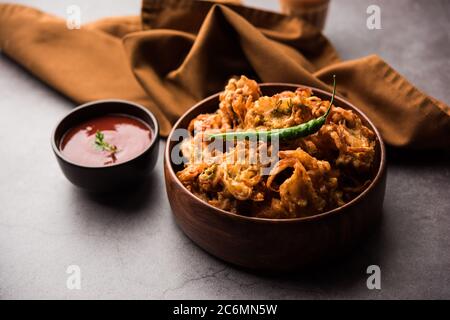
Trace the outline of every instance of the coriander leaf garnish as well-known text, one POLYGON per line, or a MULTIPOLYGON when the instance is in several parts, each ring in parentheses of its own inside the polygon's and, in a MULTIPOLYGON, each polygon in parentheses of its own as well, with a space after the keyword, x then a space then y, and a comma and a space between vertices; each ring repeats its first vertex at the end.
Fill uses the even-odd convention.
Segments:
POLYGON ((116 146, 108 143, 109 142, 104 141, 104 135, 101 131, 97 130, 95 137, 95 145, 102 150, 110 152, 114 154, 115 153, 118 151, 116 146))

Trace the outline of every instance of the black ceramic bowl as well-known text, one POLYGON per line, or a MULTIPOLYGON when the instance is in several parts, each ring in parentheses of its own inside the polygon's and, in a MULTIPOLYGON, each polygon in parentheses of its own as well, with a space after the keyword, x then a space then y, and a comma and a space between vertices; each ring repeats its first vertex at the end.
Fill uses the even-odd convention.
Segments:
POLYGON ((53 132, 51 142, 54 153, 63 172, 67 179, 77 186, 88 191, 99 192, 110 192, 125 189, 136 185, 144 181, 149 175, 156 163, 158 155, 159 143, 159 126, 157 121, 153 114, 142 106, 131 102, 119 100, 99 100, 84 104, 74 109, 59 122, 53 132), (59 148, 62 139, 68 130, 86 120, 109 114, 114 114, 134 117, 142 121, 148 125, 152 131, 152 140, 148 148, 143 152, 137 156, 124 162, 102 167, 90 167, 77 164, 68 159, 62 153, 59 148))

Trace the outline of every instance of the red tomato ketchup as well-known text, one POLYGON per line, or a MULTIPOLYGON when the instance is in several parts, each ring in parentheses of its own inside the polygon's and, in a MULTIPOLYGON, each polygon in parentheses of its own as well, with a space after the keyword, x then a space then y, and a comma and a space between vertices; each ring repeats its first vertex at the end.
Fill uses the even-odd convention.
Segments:
POLYGON ((97 167, 107 166, 124 162, 136 157, 145 151, 150 145, 152 141, 152 131, 145 123, 139 120, 128 116, 112 114, 90 119, 68 130, 63 137, 60 145, 60 149, 63 155, 69 160, 82 166, 97 167))

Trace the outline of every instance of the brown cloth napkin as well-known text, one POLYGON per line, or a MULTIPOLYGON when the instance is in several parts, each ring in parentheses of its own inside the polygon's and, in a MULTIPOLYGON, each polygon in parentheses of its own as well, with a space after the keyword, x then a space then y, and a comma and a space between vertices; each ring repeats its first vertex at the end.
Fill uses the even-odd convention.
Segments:
POLYGON ((339 93, 365 112, 378 128, 387 143, 396 147, 421 148, 450 148, 450 111, 448 106, 419 91, 376 55, 355 60, 342 62, 327 39, 314 27, 295 18, 236 5, 219 5, 213 2, 188 0, 144 0, 141 19, 134 17, 111 18, 84 25, 78 30, 69 30, 64 20, 24 6, 4 4, 0 5, 0 48, 9 56, 52 87, 79 103, 104 98, 118 98, 131 100, 143 104, 156 114, 161 126, 161 135, 166 136, 176 119, 197 101, 222 89, 229 77, 243 74, 263 82, 285 82, 303 84, 329 90, 332 75, 337 74, 339 93))

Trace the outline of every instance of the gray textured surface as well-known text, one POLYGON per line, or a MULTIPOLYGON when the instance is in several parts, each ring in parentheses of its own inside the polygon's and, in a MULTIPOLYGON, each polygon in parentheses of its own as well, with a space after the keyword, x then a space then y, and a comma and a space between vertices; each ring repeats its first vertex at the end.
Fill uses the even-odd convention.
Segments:
MULTIPOLYGON (((94 197, 72 187, 62 176, 50 148, 50 132, 57 121, 74 105, 38 81, 9 59, 0 57, 0 298, 282 298, 450 298, 450 203, 449 199, 450 181, 449 157, 438 156, 431 159, 415 154, 391 154, 388 170, 387 194, 382 225, 365 244, 340 262, 316 271, 288 277, 266 277, 245 272, 217 260, 198 248, 182 234, 173 221, 164 189, 161 156, 152 180, 145 186, 127 197, 107 198, 94 197), (382 274, 382 289, 373 291, 366 289, 366 267, 371 264, 380 265, 382 274), (82 273, 82 290, 66 289, 66 267, 72 264, 80 265, 82 273)), ((326 33, 344 58, 353 58, 372 53, 378 53, 420 88, 449 104, 450 65, 449 24, 450 3, 446 1, 367 1, 333 0, 326 33), (382 30, 370 31, 365 28, 366 8, 371 3, 380 4, 382 11, 382 30)), ((67 4, 80 4, 84 22, 108 15, 135 14, 139 12, 140 1, 14 1, 35 6, 62 16, 67 4)), ((246 1, 255 4, 276 7, 276 3, 265 1, 246 1)))

